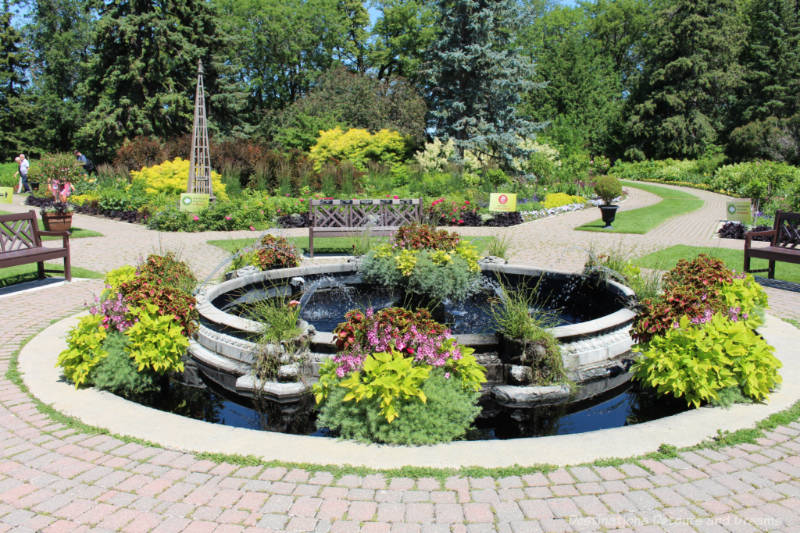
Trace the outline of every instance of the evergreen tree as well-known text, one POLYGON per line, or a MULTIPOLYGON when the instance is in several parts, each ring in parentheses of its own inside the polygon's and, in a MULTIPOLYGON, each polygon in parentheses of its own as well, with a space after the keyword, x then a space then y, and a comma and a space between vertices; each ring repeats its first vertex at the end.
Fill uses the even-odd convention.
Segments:
POLYGON ((738 55, 741 48, 742 30, 737 14, 735 0, 677 0, 658 13, 644 68, 636 89, 630 100, 627 128, 631 137, 631 147, 626 154, 630 157, 682 157, 695 158, 702 155, 724 135, 741 77, 738 55))
POLYGON ((82 86, 88 115, 86 124, 80 130, 79 137, 88 152, 92 148, 99 159, 108 159, 126 138, 149 134, 168 139, 191 132, 198 58, 203 61, 206 93, 211 97, 206 101, 210 129, 227 133, 233 131, 238 122, 236 89, 226 76, 231 59, 223 55, 229 42, 218 26, 218 16, 205 0, 187 0, 183 2, 162 2, 154 0, 105 0, 99 3, 93 54, 90 60, 87 76, 82 86))
POLYGON ((0 152, 4 156, 22 151, 29 151, 29 128, 32 117, 27 104, 24 92, 26 87, 25 70, 28 66, 28 57, 22 45, 22 34, 11 24, 12 16, 9 6, 4 1, 3 10, 0 14, 0 152))
POLYGON ((728 153, 734 159, 764 158, 792 162, 800 162, 800 18, 798 0, 752 0, 748 10, 749 30, 741 58, 745 84, 740 93, 734 125, 738 126, 731 132, 728 153))
POLYGON ((610 141, 611 130, 620 119, 623 93, 620 74, 605 51, 605 44, 587 36, 589 19, 581 8, 556 7, 537 17, 534 24, 525 33, 526 48, 536 61, 536 81, 547 82, 544 89, 531 92, 525 96, 525 112, 534 119, 542 121, 553 120, 543 133, 549 139, 555 140, 563 149, 586 149, 595 154, 605 153, 610 141))
POLYGON ((31 4, 33 22, 25 28, 33 55, 32 67, 33 99, 37 119, 35 127, 36 139, 44 149, 51 151, 67 151, 74 148, 74 135, 85 122, 85 114, 78 92, 78 85, 87 72, 91 43, 90 21, 92 16, 83 0, 37 0, 31 4))
POLYGON ((438 138, 454 140, 460 151, 466 149, 494 158, 505 168, 512 168, 512 158, 521 154, 518 147, 520 138, 531 136, 542 125, 533 123, 516 113, 522 95, 535 88, 533 64, 513 41, 523 22, 520 4, 514 0, 439 0, 439 25, 441 33, 427 54, 429 58, 425 71, 425 77, 430 113, 429 124, 438 138))
POLYGON ((740 118, 745 122, 766 118, 770 116, 782 118, 792 116, 797 110, 800 85, 800 24, 797 0, 752 0, 748 11, 750 26, 741 60, 744 71, 745 86, 740 99, 741 109, 740 118))

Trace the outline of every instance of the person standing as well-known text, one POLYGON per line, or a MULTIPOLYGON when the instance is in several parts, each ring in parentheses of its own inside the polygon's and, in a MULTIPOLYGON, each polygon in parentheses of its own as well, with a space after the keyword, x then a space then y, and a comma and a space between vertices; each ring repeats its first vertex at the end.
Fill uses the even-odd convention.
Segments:
POLYGON ((24 154, 20 154, 19 157, 20 161, 19 166, 19 171, 23 192, 33 192, 29 184, 28 179, 29 163, 27 159, 24 154))
POLYGON ((92 173, 95 169, 94 165, 91 160, 90 160, 83 154, 79 150, 75 150, 74 154, 75 154, 77 160, 83 167, 87 174, 92 173))

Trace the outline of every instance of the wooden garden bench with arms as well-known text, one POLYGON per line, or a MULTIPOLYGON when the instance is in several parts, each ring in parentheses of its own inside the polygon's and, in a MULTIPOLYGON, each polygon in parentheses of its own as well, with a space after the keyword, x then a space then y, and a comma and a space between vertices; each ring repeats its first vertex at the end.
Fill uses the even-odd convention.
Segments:
POLYGON ((351 200, 312 200, 310 204, 309 253, 310 257, 314 257, 314 236, 334 237, 357 235, 367 231, 374 236, 391 235, 402 225, 420 222, 422 217, 422 199, 355 199, 351 200))
POLYGON ((36 211, 31 210, 25 213, 0 215, 0 268, 37 262, 39 278, 43 278, 48 270, 44 266, 44 261, 63 258, 64 262, 64 275, 67 281, 71 281, 71 273, 69 239, 69 232, 42 231, 38 228, 36 211), (62 247, 43 247, 41 236, 62 236, 62 247))
POLYGON ((780 261, 800 264, 800 213, 778 211, 775 216, 774 228, 771 230, 745 233, 744 266, 744 272, 768 272, 768 278, 774 279, 775 267, 775 262, 780 261), (751 270, 750 265, 750 258, 760 258, 769 260, 769 265, 767 269, 751 270), (757 236, 772 238, 768 247, 752 247, 752 239, 757 236))

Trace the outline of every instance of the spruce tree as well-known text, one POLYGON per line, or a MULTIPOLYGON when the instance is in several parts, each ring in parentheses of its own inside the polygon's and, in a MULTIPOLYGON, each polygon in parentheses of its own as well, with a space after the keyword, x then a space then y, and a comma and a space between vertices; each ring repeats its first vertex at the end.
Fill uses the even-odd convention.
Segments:
POLYGON ((222 54, 228 38, 218 25, 219 18, 205 0, 187 0, 183 2, 161 2, 154 0, 104 0, 99 6, 93 53, 83 86, 88 116, 78 135, 87 151, 94 150, 100 160, 109 159, 126 138, 144 135, 153 135, 166 139, 188 134, 191 130, 198 59, 203 60, 206 94, 211 95, 206 102, 210 129, 225 133, 237 126, 236 91, 226 77, 230 59, 222 54))
POLYGON ((627 127, 631 140, 628 156, 661 158, 672 157, 696 158, 702 155, 724 135, 741 77, 738 55, 741 48, 742 30, 737 14, 735 0, 677 0, 658 13, 644 68, 635 92, 630 99, 627 127))
POLYGON ((461 152, 466 149, 493 158, 504 168, 513 168, 512 159, 520 154, 519 143, 521 138, 532 136, 542 125, 531 122, 517 113, 522 95, 535 88, 533 63, 513 41, 523 22, 520 2, 513 0, 439 0, 439 25, 441 32, 427 54, 429 59, 425 67, 426 93, 430 108, 429 125, 434 135, 444 140, 453 139, 461 152))
POLYGON ((11 24, 12 16, 8 6, 4 1, 3 10, 0 14, 0 153, 6 155, 23 151, 31 151, 28 144, 31 138, 28 131, 32 118, 28 110, 25 91, 26 85, 25 70, 28 66, 28 57, 22 43, 22 34, 11 24))

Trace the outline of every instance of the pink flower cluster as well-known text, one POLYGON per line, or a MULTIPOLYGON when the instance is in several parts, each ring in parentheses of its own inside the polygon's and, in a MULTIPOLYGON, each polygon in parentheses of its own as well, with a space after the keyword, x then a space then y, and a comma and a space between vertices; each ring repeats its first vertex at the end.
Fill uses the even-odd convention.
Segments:
MULTIPOLYGON (((450 336, 450 331, 446 330, 440 334, 431 334, 419 331, 414 324, 410 325, 407 331, 403 332, 393 325, 385 325, 381 328, 379 323, 375 320, 366 332, 364 342, 355 344, 348 349, 338 353, 333 359, 338 364, 337 371, 337 377, 343 377, 350 372, 360 369, 363 362, 369 354, 383 352, 393 348, 414 357, 415 363, 426 364, 436 367, 444 367, 449 360, 459 360, 462 356, 461 350, 457 344, 447 342, 450 336)), ((365 312, 367 320, 373 317, 374 312, 372 307, 365 312)))
POLYGON ((105 329, 115 329, 120 332, 123 332, 132 326, 134 322, 127 318, 128 311, 128 307, 121 293, 117 293, 115 297, 101 301, 97 300, 96 305, 90 308, 90 313, 94 315, 99 314, 103 314, 102 324, 105 329))

